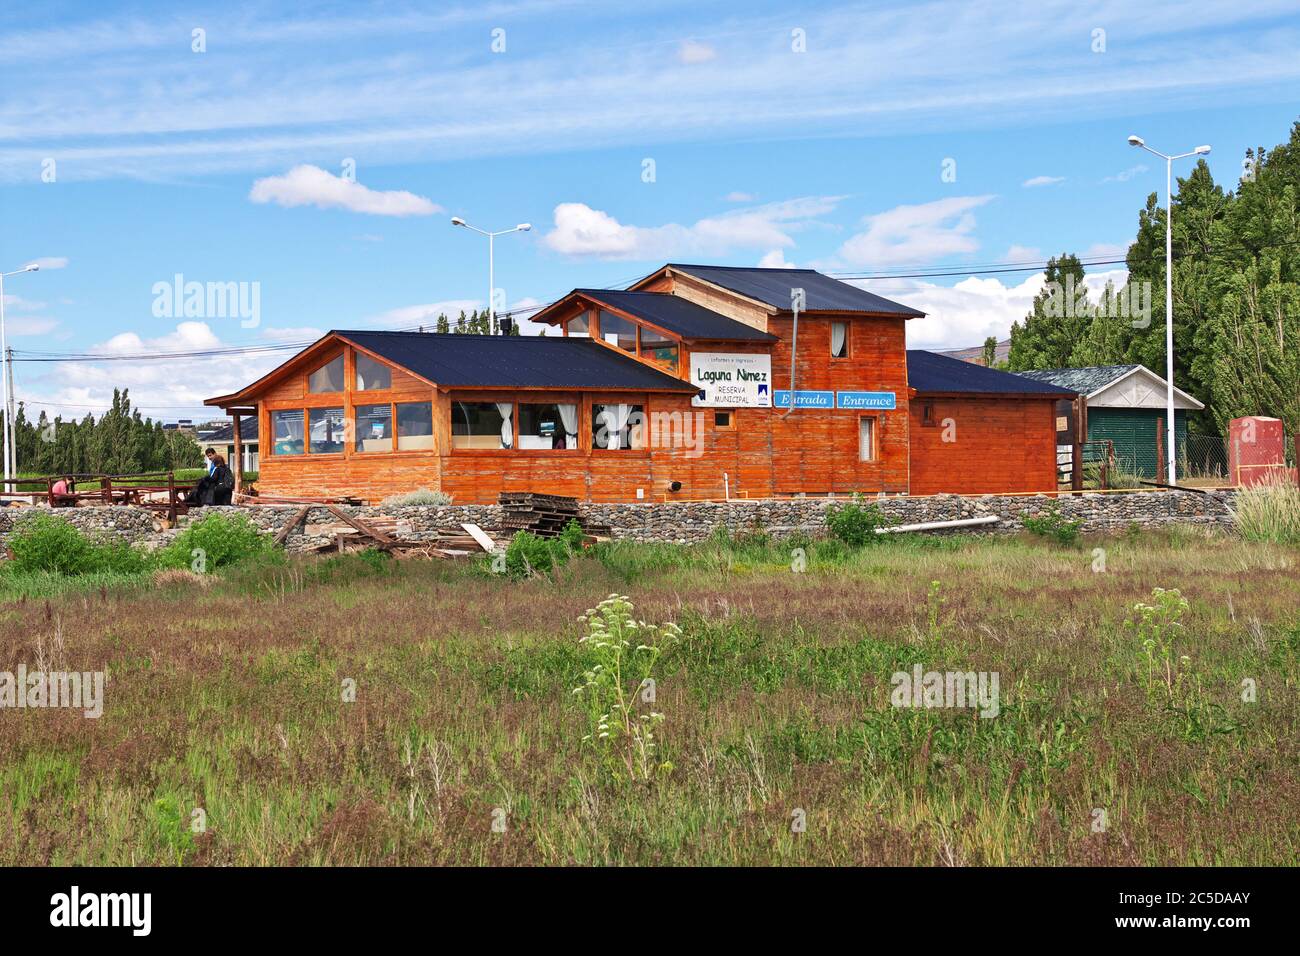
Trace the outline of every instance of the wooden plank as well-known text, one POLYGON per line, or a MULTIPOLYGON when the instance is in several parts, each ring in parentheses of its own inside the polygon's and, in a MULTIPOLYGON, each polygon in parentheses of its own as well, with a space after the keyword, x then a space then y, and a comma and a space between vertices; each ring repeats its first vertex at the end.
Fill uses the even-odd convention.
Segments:
POLYGON ((369 526, 333 505, 325 505, 328 511, 352 527, 375 540, 385 547, 389 547, 396 543, 395 539, 369 526))
POLYGON ((306 517, 313 507, 310 504, 299 509, 290 520, 276 535, 274 539, 274 544, 279 545, 285 541, 294 528, 298 526, 306 517))
POLYGON ((482 531, 477 524, 471 523, 461 523, 460 526, 464 530, 482 547, 485 552, 491 553, 495 552, 496 548, 495 542, 482 531))

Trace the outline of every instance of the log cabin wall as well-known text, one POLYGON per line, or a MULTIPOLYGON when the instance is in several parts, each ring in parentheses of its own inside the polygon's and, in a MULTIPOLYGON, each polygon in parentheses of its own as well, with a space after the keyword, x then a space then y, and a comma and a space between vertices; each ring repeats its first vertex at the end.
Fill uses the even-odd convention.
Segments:
POLYGON ((346 435, 341 452, 330 454, 285 454, 272 426, 273 411, 342 408, 345 420, 353 422, 357 406, 435 402, 436 390, 427 383, 387 362, 391 376, 391 388, 356 390, 355 351, 341 347, 321 355, 321 360, 306 370, 290 371, 284 379, 269 384, 258 404, 261 455, 257 487, 260 494, 294 496, 353 496, 376 501, 391 494, 422 488, 439 488, 441 458, 437 444, 437 415, 434 407, 434 438, 428 450, 378 451, 359 451, 350 429, 346 435), (310 393, 307 387, 308 374, 339 355, 345 356, 343 392, 310 393))
POLYGON ((988 397, 983 398, 916 395, 911 403, 911 494, 920 495, 947 493, 972 494, 1054 491, 1057 487, 1055 397, 1021 398, 988 397))
MULTIPOLYGON (((878 391, 895 393, 895 411, 862 412, 842 409, 826 410, 795 409, 788 417, 781 417, 782 410, 772 410, 771 436, 773 479, 772 490, 781 493, 904 493, 908 491, 909 418, 904 319, 857 317, 815 314, 799 316, 795 386, 798 391, 878 391), (861 461, 859 451, 860 418, 875 418, 876 446, 874 461, 861 461), (831 358, 831 324, 840 321, 848 323, 848 358, 831 358)), ((768 330, 781 339, 772 346, 772 366, 776 389, 789 389, 792 317, 772 317, 768 330)))

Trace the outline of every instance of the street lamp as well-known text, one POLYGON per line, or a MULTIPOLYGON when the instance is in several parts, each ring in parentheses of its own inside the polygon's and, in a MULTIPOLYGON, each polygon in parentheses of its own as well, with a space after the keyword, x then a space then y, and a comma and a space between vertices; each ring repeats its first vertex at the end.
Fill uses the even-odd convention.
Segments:
POLYGON ((1130 135, 1127 140, 1129 145, 1144 149, 1164 159, 1167 165, 1166 192, 1166 332, 1167 409, 1167 484, 1176 485, 1176 466, 1174 390, 1174 365, 1172 271, 1172 161, 1196 155, 1206 155, 1212 151, 1209 145, 1198 146, 1192 151, 1175 155, 1166 155, 1148 146, 1142 138, 1136 135, 1130 135))
POLYGON ((460 217, 453 217, 451 221, 452 225, 466 228, 488 237, 489 241, 489 293, 488 297, 489 313, 489 334, 497 334, 494 301, 494 241, 496 237, 516 232, 526 232, 531 230, 531 223, 521 223, 512 228, 495 232, 491 232, 474 227, 460 217))
POLYGON ((15 476, 14 436, 12 436, 12 428, 15 423, 11 424, 13 398, 11 388, 11 374, 4 319, 4 279, 25 273, 39 271, 39 264, 32 263, 19 270, 7 273, 0 273, 0 354, 3 358, 3 450, 4 494, 10 490, 9 480, 15 476))

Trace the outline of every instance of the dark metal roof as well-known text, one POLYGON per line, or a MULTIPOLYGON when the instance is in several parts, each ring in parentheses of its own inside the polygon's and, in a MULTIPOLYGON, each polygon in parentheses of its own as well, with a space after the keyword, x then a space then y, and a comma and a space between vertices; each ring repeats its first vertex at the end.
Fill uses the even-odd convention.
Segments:
POLYGON ((1135 363, 1126 365, 1104 366, 1025 371, 1016 374, 1038 381, 1060 386, 1088 396, 1128 374, 1138 367, 1135 363))
POLYGON ((730 267, 669 263, 668 267, 757 300, 782 311, 791 311, 791 289, 803 288, 805 292, 805 309, 813 311, 855 312, 913 317, 924 317, 924 313, 810 269, 786 269, 730 267))
POLYGON ((920 393, 954 392, 980 394, 1016 394, 1069 397, 1076 392, 1047 383, 1035 381, 1016 374, 996 370, 924 350, 907 350, 908 383, 920 393))
POLYGON ((338 330, 334 333, 443 387, 551 388, 673 391, 693 394, 698 388, 589 339, 543 336, 499 336, 338 330))
MULTIPOLYGON (((250 443, 258 441, 259 425, 259 420, 257 416, 241 416, 241 443, 250 443)), ((217 429, 201 440, 205 443, 233 443, 233 424, 227 424, 217 429)))
POLYGON ((666 293, 633 291, 614 291, 599 289, 577 289, 573 291, 615 307, 686 339, 775 342, 777 337, 699 305, 679 296, 666 293))

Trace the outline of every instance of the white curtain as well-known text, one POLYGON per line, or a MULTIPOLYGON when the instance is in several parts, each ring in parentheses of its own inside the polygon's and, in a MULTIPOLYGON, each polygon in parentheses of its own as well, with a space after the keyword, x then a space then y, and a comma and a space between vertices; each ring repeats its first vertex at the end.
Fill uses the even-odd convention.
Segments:
POLYGON ((513 408, 513 402, 499 402, 495 404, 503 420, 500 431, 502 448, 511 448, 513 444, 513 426, 512 422, 513 408))
POLYGON ((613 427, 608 446, 611 450, 620 448, 622 432, 626 429, 634 407, 629 404, 617 404, 607 407, 612 413, 613 427))
POLYGON ((847 323, 832 322, 831 327, 831 352, 832 356, 840 356, 845 344, 847 328, 847 323))
POLYGON ((566 448, 574 450, 577 446, 578 408, 576 404, 561 404, 556 405, 566 434, 566 448))

